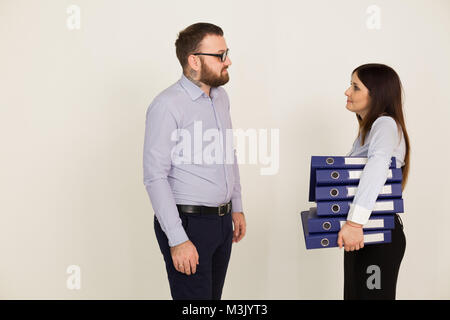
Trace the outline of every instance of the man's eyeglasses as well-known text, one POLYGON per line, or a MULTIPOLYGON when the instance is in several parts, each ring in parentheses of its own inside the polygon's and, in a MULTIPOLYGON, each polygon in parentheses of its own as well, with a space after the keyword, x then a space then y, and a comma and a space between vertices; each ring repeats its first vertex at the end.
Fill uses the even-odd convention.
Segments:
POLYGON ((200 55, 215 56, 220 58, 221 62, 225 62, 226 59, 228 55, 229 51, 228 47, 227 50, 224 52, 219 54, 207 53, 195 53, 192 55, 200 55))

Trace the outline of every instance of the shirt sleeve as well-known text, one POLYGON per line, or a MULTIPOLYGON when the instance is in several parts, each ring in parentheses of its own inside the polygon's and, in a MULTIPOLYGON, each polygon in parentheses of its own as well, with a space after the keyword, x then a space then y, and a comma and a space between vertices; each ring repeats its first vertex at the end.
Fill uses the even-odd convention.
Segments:
POLYGON ((189 240, 187 235, 182 225, 171 188, 168 181, 168 177, 172 162, 172 151, 176 144, 176 140, 172 141, 171 136, 177 129, 177 123, 175 118, 166 105, 159 101, 154 101, 149 107, 147 111, 144 143, 143 160, 143 167, 144 183, 157 219, 166 235, 170 246, 175 246, 189 240))
POLYGON ((233 166, 234 172, 234 176, 235 180, 232 194, 231 198, 232 204, 232 212, 243 212, 242 201, 241 191, 240 176, 237 160, 236 152, 234 150, 234 162, 233 166))
MULTIPOLYGON (((235 149, 233 147, 234 159, 233 165, 234 183, 233 190, 231 196, 232 208, 232 212, 243 212, 242 199, 241 191, 240 176, 237 158, 235 149)), ((222 89, 226 98, 228 106, 228 114, 230 118, 230 123, 232 123, 231 119, 230 110, 230 103, 228 95, 224 89, 222 89)))
POLYGON ((395 121, 390 117, 379 117, 373 124, 370 133, 371 138, 369 142, 368 155, 368 161, 363 170, 358 187, 347 217, 347 220, 363 225, 367 223, 373 210, 376 201, 382 189, 386 182, 389 170, 391 159, 395 148, 399 141, 398 129, 395 121))

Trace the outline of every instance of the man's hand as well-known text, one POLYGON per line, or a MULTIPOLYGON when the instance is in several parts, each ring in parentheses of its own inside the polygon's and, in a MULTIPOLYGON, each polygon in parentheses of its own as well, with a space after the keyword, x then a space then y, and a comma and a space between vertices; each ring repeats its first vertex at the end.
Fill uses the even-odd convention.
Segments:
POLYGON ((338 242, 339 248, 345 247, 346 252, 362 249, 364 245, 363 226, 350 221, 347 221, 343 226, 340 231, 338 235, 338 242))
POLYGON ((234 226, 233 238, 233 242, 238 242, 245 236, 246 230, 246 223, 245 218, 243 212, 233 212, 232 214, 232 218, 234 226))
POLYGON ((176 270, 187 275, 196 274, 196 268, 199 263, 199 256, 196 248, 194 244, 189 240, 185 242, 170 248, 170 250, 174 266, 176 270))

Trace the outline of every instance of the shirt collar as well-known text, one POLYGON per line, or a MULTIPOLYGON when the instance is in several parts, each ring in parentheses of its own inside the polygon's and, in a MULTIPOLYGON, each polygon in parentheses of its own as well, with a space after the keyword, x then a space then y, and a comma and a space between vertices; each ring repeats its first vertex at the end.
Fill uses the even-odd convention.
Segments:
MULTIPOLYGON (((182 75, 180 80, 179 80, 181 85, 187 92, 193 101, 194 100, 198 99, 200 96, 204 95, 206 97, 207 97, 206 93, 199 87, 190 80, 183 74, 182 75)), ((210 93, 210 97, 211 99, 215 98, 216 94, 216 88, 212 87, 211 86, 210 93)))
POLYGON ((182 75, 180 81, 181 86, 185 89, 193 101, 199 98, 204 92, 195 84, 190 80, 183 74, 182 75))

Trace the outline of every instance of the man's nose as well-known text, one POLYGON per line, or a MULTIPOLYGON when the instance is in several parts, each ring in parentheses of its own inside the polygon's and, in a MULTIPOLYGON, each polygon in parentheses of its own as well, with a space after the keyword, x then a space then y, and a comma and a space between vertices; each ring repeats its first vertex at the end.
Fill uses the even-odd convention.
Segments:
POLYGON ((226 66, 230 66, 232 63, 230 58, 229 57, 228 55, 224 63, 226 66))

